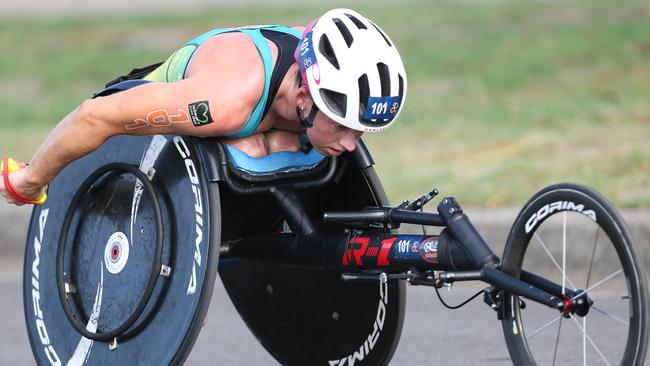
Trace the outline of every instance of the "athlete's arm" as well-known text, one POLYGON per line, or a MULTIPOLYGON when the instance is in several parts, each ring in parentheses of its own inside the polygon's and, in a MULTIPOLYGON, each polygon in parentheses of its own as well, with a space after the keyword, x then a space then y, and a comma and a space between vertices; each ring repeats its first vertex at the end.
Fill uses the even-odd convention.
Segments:
MULTIPOLYGON (((232 80, 239 75, 223 75, 223 73, 211 71, 210 73, 196 74, 190 78, 173 83, 150 83, 112 95, 84 101, 81 105, 64 118, 53 130, 34 155, 29 168, 11 174, 10 180, 15 190, 27 197, 38 197, 46 184, 50 182, 67 164, 94 151, 112 136, 123 134, 139 135, 162 134, 176 134, 200 136, 223 136, 237 132, 245 122, 261 92, 261 87, 256 79, 249 77, 239 81, 232 80), (223 91, 219 93, 215 85, 224 85, 223 91)), ((0 182, 0 194, 7 196, 4 184, 0 182)), ((9 198, 10 204, 15 202, 9 198)))
MULTIPOLYGON (((45 186, 69 163, 94 151, 112 136, 123 134, 140 135, 163 134, 176 134, 202 136, 223 136, 233 134, 241 129, 261 95, 264 84, 263 66, 258 52, 252 42, 245 43, 229 34, 223 36, 223 40, 215 40, 231 52, 215 52, 204 44, 197 51, 187 70, 188 78, 174 83, 155 83, 146 84, 115 94, 85 101, 61 121, 53 130, 32 158, 30 167, 11 174, 9 180, 16 191, 27 197, 38 197, 45 186), (204 59, 204 64, 194 61, 204 59)), ((4 184, 0 181, 0 194, 7 196, 4 184)), ((8 197, 8 203, 16 202, 8 197)))

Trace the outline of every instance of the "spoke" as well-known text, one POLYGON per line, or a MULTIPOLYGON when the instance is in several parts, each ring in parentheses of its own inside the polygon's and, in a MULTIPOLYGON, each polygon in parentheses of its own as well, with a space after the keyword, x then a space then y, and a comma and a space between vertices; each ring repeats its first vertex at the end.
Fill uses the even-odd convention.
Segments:
POLYGON ((583 317, 583 345, 583 366, 585 366, 587 365, 586 346, 586 317, 583 317))
POLYGON ((566 291, 566 236, 566 211, 564 211, 563 214, 563 232, 562 253, 562 295, 565 295, 566 291))
POLYGON ((592 251, 592 253, 589 268, 587 277, 587 281, 585 287, 586 288, 590 287, 589 286, 592 270, 593 265, 595 256, 598 239, 601 228, 598 225, 598 227, 592 251))
POLYGON ((534 332, 530 335, 525 338, 529 339, 533 337, 545 329, 549 327, 555 323, 556 322, 562 319, 562 316, 560 316, 546 324, 534 332))
POLYGON ((586 329, 582 327, 578 321, 578 319, 577 321, 573 315, 572 314, 571 318, 583 334, 583 337, 587 337, 586 338, 605 363, 609 366, 612 366, 609 362, 604 356, 593 340, 591 338, 586 332, 586 329))
MULTIPOLYGON (((559 264, 555 259, 550 251, 544 243, 537 233, 533 234, 537 240, 540 244, 557 269, 562 273, 563 273, 562 269, 559 264)), ((574 289, 578 288, 573 284, 573 283, 567 276, 566 279, 571 287, 574 289)))
POLYGON ((595 306, 591 306, 591 308, 603 314, 624 325, 629 327, 629 322, 626 321, 614 315, 610 314, 607 312, 595 306))
POLYGON ((575 300, 575 299, 592 290, 596 288, 604 283, 617 275, 623 271, 623 269, 619 269, 619 270, 611 274, 591 287, 587 289, 583 292, 573 297, 571 300, 575 300))
POLYGON ((557 351, 558 346, 559 342, 561 329, 562 322, 560 319, 560 321, 558 324, 558 330, 556 336, 556 341, 554 350, 553 361, 552 365, 554 366, 556 361, 557 351))

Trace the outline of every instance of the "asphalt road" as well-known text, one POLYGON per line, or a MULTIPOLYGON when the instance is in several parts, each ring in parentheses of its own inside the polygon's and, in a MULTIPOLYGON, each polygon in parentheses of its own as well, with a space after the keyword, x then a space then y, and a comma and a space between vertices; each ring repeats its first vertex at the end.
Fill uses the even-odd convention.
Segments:
MULTIPOLYGON (((493 312, 478 299, 459 310, 451 311, 442 307, 431 289, 408 287, 407 312, 401 341, 391 364, 398 365, 466 365, 470 364, 505 365, 510 363, 500 326, 493 312)), ((265 351, 242 321, 229 299, 222 285, 219 281, 214 292, 207 323, 203 329, 187 361, 186 365, 229 365, 233 366, 256 365, 279 365, 276 361, 265 351)), ((34 363, 24 323, 20 277, 16 272, 4 274, 0 280, 0 311, 3 315, 0 324, 0 365, 33 365, 34 363)), ((467 288, 451 291, 451 302, 457 302, 472 292, 467 288)))
MULTIPOLYGON (((500 324, 496 319, 495 313, 482 302, 480 297, 459 310, 450 310, 443 308, 432 289, 420 287, 408 286, 406 317, 401 340, 390 365, 428 366, 433 365, 510 365, 511 361, 505 343, 500 324)), ((203 329, 187 361, 187 365, 223 365, 238 366, 279 364, 265 351, 245 325, 230 302, 222 285, 218 282, 212 300, 207 324, 203 329)), ((17 271, 0 274, 0 311, 3 315, 0 324, 0 365, 34 365, 23 319, 20 277, 17 271)), ((570 354, 571 360, 560 361, 556 364, 582 364, 580 349, 567 341, 581 339, 576 334, 578 328, 568 320, 563 320, 563 336, 558 351, 565 355, 570 354), (574 335, 566 335, 567 330, 574 335)), ((599 322, 601 328, 596 328, 596 323, 590 323, 592 335, 605 354, 608 354, 608 347, 615 347, 616 337, 611 334, 616 332, 617 326, 614 321, 599 322)), ((555 325, 539 333, 537 350, 550 362, 557 327, 555 325)), ((481 287, 464 284, 442 293, 450 304, 459 303, 481 287)), ((535 313, 526 319, 530 323, 544 324, 556 316, 545 310, 539 312, 531 310, 535 313)), ((589 365, 601 364, 597 353, 588 345, 589 365)), ((604 305, 601 300, 601 305, 616 312, 623 311, 615 305, 604 305)), ((606 302, 617 301, 608 297, 606 302)), ((534 304, 528 308, 536 309, 534 304)))

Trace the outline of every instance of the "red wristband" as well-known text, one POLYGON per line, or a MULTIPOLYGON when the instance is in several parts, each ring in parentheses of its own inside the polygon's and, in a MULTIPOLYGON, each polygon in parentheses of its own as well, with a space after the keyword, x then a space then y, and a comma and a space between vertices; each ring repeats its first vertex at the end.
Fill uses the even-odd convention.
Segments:
POLYGON ((2 171, 4 182, 5 188, 8 194, 13 198, 22 203, 29 204, 42 204, 46 198, 46 194, 38 198, 28 198, 17 192, 10 183, 9 178, 10 171, 9 166, 9 157, 5 156, 3 159, 3 164, 4 168, 2 171))

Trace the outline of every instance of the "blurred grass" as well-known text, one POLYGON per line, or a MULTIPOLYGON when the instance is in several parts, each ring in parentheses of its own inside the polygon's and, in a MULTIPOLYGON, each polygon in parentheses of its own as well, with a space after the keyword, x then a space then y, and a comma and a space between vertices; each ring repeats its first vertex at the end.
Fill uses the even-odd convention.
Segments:
MULTIPOLYGON (((646 1, 463 1, 420 1, 366 3, 354 7, 380 24, 401 50, 410 79, 406 105, 396 127, 380 134, 367 134, 364 138, 373 152, 383 182, 393 202, 409 198, 434 186, 465 203, 493 206, 521 203, 542 186, 559 181, 575 181, 595 187, 617 204, 629 207, 650 207, 650 23, 650 3, 646 1)), ((326 4, 283 7, 264 5, 253 7, 223 7, 192 12, 141 16, 99 16, 51 20, 3 20, 0 25, 0 109, 3 113, 0 150, 27 159, 55 123, 107 81, 132 69, 164 59, 178 46, 194 36, 214 27, 272 23, 302 25, 327 8, 326 4)))

